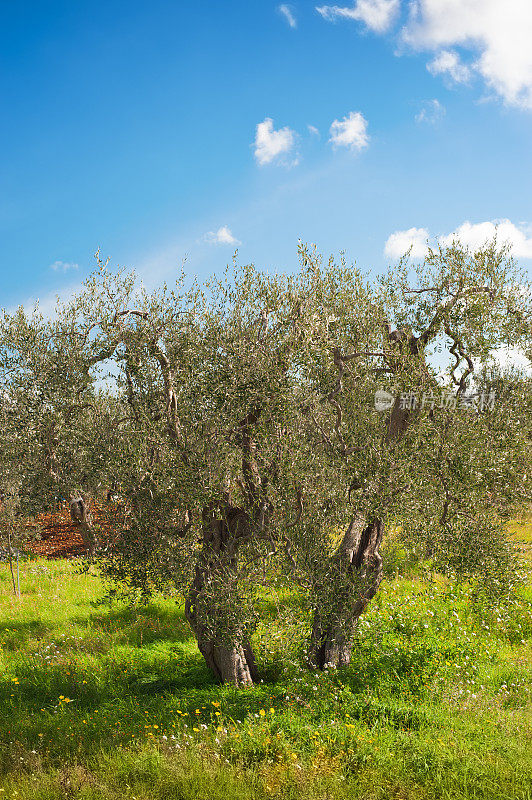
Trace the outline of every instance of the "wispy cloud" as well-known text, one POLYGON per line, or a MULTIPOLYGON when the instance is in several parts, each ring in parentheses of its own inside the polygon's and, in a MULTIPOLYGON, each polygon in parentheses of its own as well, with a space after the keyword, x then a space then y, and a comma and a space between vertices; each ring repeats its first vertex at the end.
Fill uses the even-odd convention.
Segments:
MULTIPOLYGON (((33 296, 28 298, 20 303, 26 313, 31 316, 35 309, 46 318, 53 318, 58 308, 58 303, 66 303, 83 288, 82 283, 78 283, 68 286, 64 286, 57 290, 48 292, 41 296, 33 296)), ((17 306, 12 306, 7 312, 12 313, 16 310, 17 306)))
POLYGON ((419 112, 415 117, 416 122, 421 123, 425 123, 434 125, 442 120, 446 113, 445 107, 435 98, 424 103, 423 106, 419 112))
POLYGON ((408 10, 408 17, 399 35, 401 43, 415 50, 429 52, 433 57, 426 66, 431 73, 462 84, 467 83, 475 76, 480 77, 491 92, 501 98, 506 104, 532 110, 532 3, 528 0, 410 0, 401 4, 400 0, 356 0, 351 6, 326 5, 316 6, 316 11, 327 21, 351 20, 362 23, 376 34, 387 33, 399 17, 401 6, 408 10))
POLYGON ((532 4, 527 0, 414 0, 410 5, 411 14, 402 36, 403 40, 416 49, 435 52, 436 56, 428 68, 437 74, 447 74, 455 81, 464 82, 472 71, 482 77, 488 87, 503 99, 507 104, 532 109, 532 4), (473 53, 474 60, 469 68, 463 65, 453 47, 458 47, 473 53))
POLYGON ((456 83, 467 83, 471 77, 471 70, 467 65, 463 64, 458 54, 454 51, 447 50, 443 50, 436 55, 432 61, 427 64, 427 68, 430 73, 434 75, 442 75, 449 78, 456 83))
POLYGON ((282 4, 277 7, 278 11, 285 19, 290 28, 294 29, 297 28, 297 21, 293 7, 293 6, 286 4, 282 4))
POLYGON ((79 269, 79 265, 77 263, 69 262, 65 262, 58 260, 50 265, 51 270, 61 272, 65 272, 79 269))
POLYGON ((277 161, 286 161, 286 157, 294 151, 296 140, 296 135, 294 131, 288 127, 284 127, 278 130, 274 130, 274 124, 272 119, 268 117, 262 122, 257 125, 254 146, 255 148, 254 153, 258 164, 262 166, 277 161))
POLYGON ((347 19, 361 22, 365 24, 367 28, 377 33, 383 33, 389 29, 399 10, 400 6, 400 0, 359 0, 351 7, 330 6, 328 5, 316 7, 316 11, 327 21, 336 21, 340 19, 347 19))
POLYGON ((221 245, 239 245, 241 243, 232 233, 228 226, 222 226, 215 232, 210 231, 205 235, 204 240, 212 244, 221 245))
POLYGON ((330 128, 330 137, 329 141, 335 148, 340 147, 347 147, 353 151, 359 151, 369 145, 369 137, 367 133, 367 122, 362 113, 358 112, 351 112, 341 120, 334 120, 330 128))
POLYGON ((320 132, 318 128, 308 123, 307 128, 310 134, 319 138, 320 138, 320 132))

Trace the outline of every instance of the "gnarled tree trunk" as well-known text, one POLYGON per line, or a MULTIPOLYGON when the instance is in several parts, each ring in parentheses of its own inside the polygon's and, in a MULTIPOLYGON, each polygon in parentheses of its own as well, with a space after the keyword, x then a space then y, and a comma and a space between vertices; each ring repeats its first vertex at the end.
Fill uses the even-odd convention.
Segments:
MULTIPOLYGON (((383 577, 382 559, 379 550, 383 535, 383 521, 377 517, 367 520, 355 515, 350 523, 339 548, 329 561, 325 581, 317 589, 317 599, 309 650, 309 662, 316 668, 323 669, 326 665, 343 666, 350 663, 354 631, 358 620, 370 601, 375 596, 383 577)), ((389 415, 383 441, 383 447, 389 447, 402 438, 411 420, 412 413, 401 400, 398 394, 389 415)), ((420 340, 405 330, 394 330, 388 322, 386 328, 388 341, 399 355, 407 351, 412 357, 419 353, 420 340)), ((337 348, 334 353, 335 361, 339 371, 336 390, 328 396, 336 408, 339 428, 342 416, 337 397, 341 391, 345 360, 354 356, 344 356, 337 348)), ((399 360, 387 357, 389 369, 394 372, 401 366, 399 360)), ((346 448, 342 441, 344 453, 346 448)))
MULTIPOLYGON (((344 666, 350 663, 354 632, 358 620, 370 601, 375 595, 383 578, 383 563, 379 552, 384 530, 383 521, 377 518, 366 520, 354 516, 337 551, 331 559, 329 564, 332 574, 327 587, 321 587, 318 591, 318 602, 314 615, 309 652, 309 661, 316 668, 323 669, 325 665, 344 666)), ((389 415, 382 445, 389 447, 402 438, 411 420, 412 412, 403 405, 398 394, 389 415)), ((390 326, 387 339, 400 350, 406 347, 412 356, 418 353, 419 340, 410 334, 400 331, 392 331, 390 326)), ((343 357, 337 352, 336 359, 340 366, 340 388, 343 369, 343 357)))
POLYGON ((200 650, 209 668, 220 682, 236 685, 252 685, 257 678, 257 670, 254 655, 235 599, 238 578, 236 557, 239 544, 249 533, 248 516, 240 509, 228 504, 220 512, 209 508, 203 514, 203 549, 185 605, 185 614, 195 636, 200 650))
POLYGON ((95 552, 97 543, 93 525, 92 516, 86 503, 82 497, 71 499, 70 508, 71 518, 79 528, 83 541, 89 555, 93 556, 95 552))
POLYGON ((309 661, 314 668, 322 669, 328 665, 338 667, 347 665, 350 661, 354 631, 358 619, 376 593, 382 579, 382 559, 379 553, 379 547, 382 541, 383 525, 380 519, 372 519, 367 525, 361 518, 355 517, 351 522, 338 549, 332 558, 330 566, 334 574, 318 592, 318 605, 315 611, 309 651, 309 661))

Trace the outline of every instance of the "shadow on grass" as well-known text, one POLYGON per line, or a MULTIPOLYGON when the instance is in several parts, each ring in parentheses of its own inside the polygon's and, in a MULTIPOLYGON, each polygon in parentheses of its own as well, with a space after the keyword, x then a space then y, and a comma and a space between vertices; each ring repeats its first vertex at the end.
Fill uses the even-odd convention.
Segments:
POLYGON ((274 621, 279 617, 279 613, 285 611, 285 612, 292 611, 297 618, 305 610, 303 598, 295 592, 292 593, 283 593, 277 600, 269 596, 259 598, 257 605, 260 615, 261 622, 264 624, 270 621, 274 621))
POLYGON ((141 647, 163 641, 183 643, 194 639, 184 616, 182 609, 166 609, 154 604, 144 606, 123 606, 112 608, 103 612, 91 613, 89 617, 75 617, 71 620, 83 628, 92 629, 100 633, 119 634, 121 640, 129 645, 141 647))
MULTIPOLYGON (((153 696, 165 694, 180 695, 184 692, 201 690, 207 687, 212 687, 216 685, 214 677, 207 667, 203 658, 194 645, 186 646, 176 642, 170 649, 162 652, 152 651, 146 651, 143 658, 128 666, 127 671, 123 670, 121 678, 125 695, 142 696, 153 696)), ((118 672, 122 668, 117 664, 118 672)))
POLYGON ((65 712, 66 706, 60 701, 68 697, 69 713, 92 711, 102 706, 126 701, 141 705, 151 701, 172 696, 179 698, 215 687, 216 683, 199 652, 185 645, 174 643, 169 649, 155 650, 148 648, 133 654, 129 648, 120 648, 110 656, 106 655, 98 662, 70 662, 32 664, 28 662, 21 662, 10 676, 4 676, 0 683, 0 717, 9 709, 8 718, 14 720, 40 711, 53 714, 65 712))
POLYGON ((9 621, 5 623, 0 623, 0 644, 5 650, 14 651, 21 650, 30 639, 39 639, 44 638, 54 630, 55 626, 44 623, 39 620, 30 620, 21 622, 9 621))
MULTIPOLYGON (((113 648, 119 643, 141 648, 161 642, 178 643, 194 642, 194 638, 181 608, 169 609, 151 604, 147 606, 131 607, 116 607, 105 611, 93 612, 83 616, 73 615, 67 620, 88 633, 107 634, 110 638, 109 642, 100 642, 103 646, 95 648, 101 653, 113 648)), ((5 619, 0 622, 0 646, 9 651, 23 650, 30 640, 38 640, 50 638, 60 629, 64 629, 65 621, 62 620, 56 624, 38 619, 19 621, 5 619)))

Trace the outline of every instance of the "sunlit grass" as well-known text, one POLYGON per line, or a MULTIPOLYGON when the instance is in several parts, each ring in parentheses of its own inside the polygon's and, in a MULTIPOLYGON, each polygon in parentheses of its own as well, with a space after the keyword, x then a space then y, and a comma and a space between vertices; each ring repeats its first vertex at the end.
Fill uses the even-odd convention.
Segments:
POLYGON ((508 525, 508 531, 514 540, 519 543, 528 544, 532 544, 532 514, 525 514, 522 519, 513 522, 508 525))
MULTIPOLYGON (((473 602, 468 590, 445 583, 388 578, 358 628, 352 666, 340 672, 314 674, 301 667, 304 638, 311 620, 292 590, 280 585, 264 595, 255 640, 264 682, 244 691, 215 685, 194 644, 179 604, 159 598, 147 607, 129 608, 121 603, 101 605, 104 588, 98 576, 78 573, 71 562, 25 562, 21 571, 22 599, 13 597, 7 567, 0 565, 0 790, 1 797, 47 800, 58 798, 174 798, 211 800, 245 798, 420 798, 532 798, 532 606, 528 589, 510 605, 473 602)), ((531 521, 511 533, 524 541, 531 521)))

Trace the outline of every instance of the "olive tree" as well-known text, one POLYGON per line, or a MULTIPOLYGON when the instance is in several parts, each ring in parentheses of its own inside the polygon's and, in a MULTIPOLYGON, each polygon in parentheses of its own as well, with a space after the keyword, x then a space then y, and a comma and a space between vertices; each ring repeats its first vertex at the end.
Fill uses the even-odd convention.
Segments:
POLYGON ((221 279, 147 292, 135 288, 134 278, 101 265, 82 293, 59 310, 53 321, 6 315, 2 328, 6 391, 26 398, 15 416, 24 443, 25 420, 38 420, 36 459, 28 461, 27 497, 44 503, 55 475, 87 498, 105 483, 121 501, 112 505, 113 531, 96 549, 95 557, 106 576, 145 595, 156 589, 184 595, 186 615, 208 666, 221 681, 249 685, 257 676, 251 641, 255 616, 254 600, 264 563, 276 558, 306 593, 314 613, 307 654, 314 667, 348 664, 356 622, 378 589, 383 576, 381 542, 392 529, 417 542, 440 570, 500 585, 511 571, 511 553, 501 526, 504 518, 530 500, 530 407, 526 391, 483 409, 472 395, 476 373, 483 376, 493 350, 507 344, 530 351, 530 297, 526 282, 505 250, 493 243, 473 253, 457 243, 430 253, 416 270, 404 259, 378 282, 371 282, 344 260, 323 262, 314 250, 300 246, 300 269, 292 275, 262 273, 250 266, 229 270, 221 279), (446 401, 439 400, 443 351, 450 355, 446 401), (97 369, 106 367, 112 376, 111 391, 103 396, 97 369))
MULTIPOLYGON (((319 577, 313 584, 315 612, 310 651, 311 661, 317 665, 349 663, 354 624, 378 588, 383 572, 379 548, 384 532, 398 526, 404 537, 421 544, 441 571, 501 586, 512 572, 512 550, 503 530, 504 518, 530 502, 531 398, 529 391, 495 397, 491 386, 474 386, 475 373, 482 373, 494 350, 505 346, 519 347, 530 356, 530 287, 504 248, 499 249, 494 241, 474 253, 455 242, 451 247, 430 251, 423 264, 412 270, 406 257, 383 278, 378 296, 385 322, 376 317, 373 330, 381 328, 379 346, 373 347, 369 341, 333 351, 337 383, 329 397, 336 406, 336 449, 349 451, 352 482, 349 494, 353 512, 340 545, 329 560, 312 558, 319 577), (379 390, 385 390, 393 400, 388 416, 382 414, 374 429, 360 413, 360 388, 377 374, 379 390), (448 356, 446 392, 438 379, 444 353, 448 356)), ((309 542, 317 541, 313 531, 309 542)))

